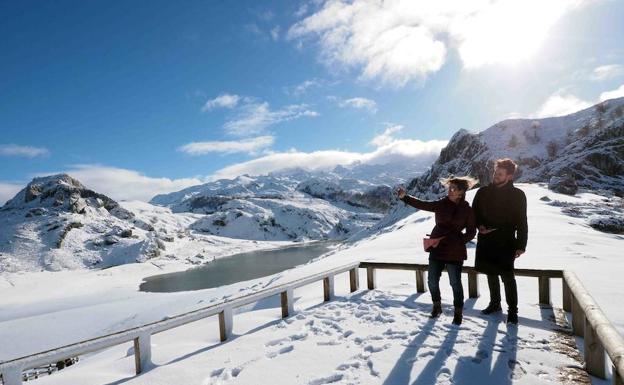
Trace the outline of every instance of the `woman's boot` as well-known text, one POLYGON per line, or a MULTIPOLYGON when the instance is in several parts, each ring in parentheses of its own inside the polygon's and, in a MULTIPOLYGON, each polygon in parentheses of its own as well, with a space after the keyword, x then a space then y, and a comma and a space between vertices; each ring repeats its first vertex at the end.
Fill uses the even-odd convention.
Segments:
POLYGON ((462 323, 463 315, 462 316, 463 309, 462 307, 458 307, 456 306, 454 311, 454 315, 453 319, 452 324, 456 325, 460 325, 462 323))
POLYGON ((430 318, 435 318, 439 316, 442 312, 441 302, 439 301, 434 301, 431 313, 430 318))

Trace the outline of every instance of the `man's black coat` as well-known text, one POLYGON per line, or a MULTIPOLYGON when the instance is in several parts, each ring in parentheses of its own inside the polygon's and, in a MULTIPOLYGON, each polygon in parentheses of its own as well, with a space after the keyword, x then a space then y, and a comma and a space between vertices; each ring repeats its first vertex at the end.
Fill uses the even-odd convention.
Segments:
POLYGON ((528 231, 526 208, 526 197, 523 191, 513 186, 511 181, 501 187, 497 187, 492 184, 481 188, 477 191, 472 205, 475 215, 477 227, 484 226, 489 229, 497 229, 487 234, 479 233, 477 242, 475 266, 476 270, 488 274, 498 274, 514 270, 515 250, 526 250, 528 231))

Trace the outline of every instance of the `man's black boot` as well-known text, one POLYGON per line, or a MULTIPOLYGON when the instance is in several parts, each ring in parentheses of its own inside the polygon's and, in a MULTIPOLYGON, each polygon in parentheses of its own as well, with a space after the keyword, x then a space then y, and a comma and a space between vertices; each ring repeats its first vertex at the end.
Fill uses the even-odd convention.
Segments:
POLYGON ((490 303, 485 309, 481 310, 481 313, 485 315, 488 315, 493 313, 502 311, 502 309, 500 303, 490 303))
POLYGON ((507 318, 507 324, 512 324, 517 325, 518 323, 518 316, 517 312, 509 312, 507 318))

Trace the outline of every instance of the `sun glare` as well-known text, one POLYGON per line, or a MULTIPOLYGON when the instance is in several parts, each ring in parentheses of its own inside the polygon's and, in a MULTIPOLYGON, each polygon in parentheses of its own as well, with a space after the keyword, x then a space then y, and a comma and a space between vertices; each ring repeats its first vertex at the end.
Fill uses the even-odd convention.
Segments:
POLYGON ((506 0, 494 4, 485 10, 474 15, 465 20, 459 27, 463 40, 460 44, 459 50, 463 61, 468 68, 494 63, 515 64, 530 58, 540 47, 547 36, 549 30, 571 5, 570 1, 526 1, 506 0))

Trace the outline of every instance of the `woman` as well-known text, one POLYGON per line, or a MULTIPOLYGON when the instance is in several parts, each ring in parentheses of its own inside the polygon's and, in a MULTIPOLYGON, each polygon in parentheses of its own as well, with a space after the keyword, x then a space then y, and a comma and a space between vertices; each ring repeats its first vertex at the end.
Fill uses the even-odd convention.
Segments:
POLYGON ((467 259, 466 243, 474 238, 476 231, 475 218, 471 207, 465 200, 465 192, 476 184, 475 180, 469 177, 452 177, 439 181, 449 189, 446 197, 437 201, 422 201, 407 194, 403 186, 397 189, 398 198, 407 204, 421 210, 435 212, 435 226, 430 235, 434 245, 429 248, 428 286, 432 297, 433 305, 431 315, 432 319, 439 316, 442 312, 439 282, 442 271, 446 265, 449 276, 449 280, 453 291, 454 315, 453 324, 460 325, 462 321, 462 316, 464 299, 461 275, 463 261, 467 259))

